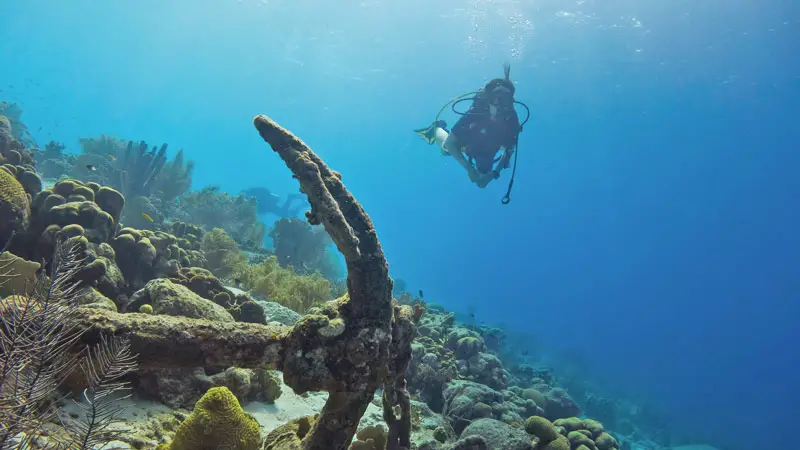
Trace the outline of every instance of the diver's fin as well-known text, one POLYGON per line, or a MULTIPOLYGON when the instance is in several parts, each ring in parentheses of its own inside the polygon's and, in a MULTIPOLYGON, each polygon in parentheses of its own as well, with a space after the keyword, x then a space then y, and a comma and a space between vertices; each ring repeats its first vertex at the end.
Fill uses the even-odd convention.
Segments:
POLYGON ((442 128, 446 130, 446 122, 443 120, 439 120, 425 128, 419 129, 414 130, 419 136, 429 144, 433 144, 435 142, 436 128, 442 128))

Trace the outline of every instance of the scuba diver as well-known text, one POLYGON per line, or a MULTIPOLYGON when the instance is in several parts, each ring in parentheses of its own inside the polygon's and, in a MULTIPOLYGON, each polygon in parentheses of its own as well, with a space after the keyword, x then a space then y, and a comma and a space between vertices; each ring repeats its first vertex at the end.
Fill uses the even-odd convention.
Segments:
POLYGON ((273 214, 282 218, 291 218, 296 217, 303 206, 302 203, 293 206, 292 203, 296 200, 302 201, 303 196, 299 194, 289 194, 280 207, 278 204, 280 196, 263 187, 252 187, 241 192, 246 196, 256 198, 257 204, 257 211, 259 215, 269 213, 273 214))
MULTIPOLYGON (((525 104, 514 100, 515 87, 510 79, 510 66, 507 62, 504 66, 504 78, 497 78, 490 81, 482 89, 459 96, 450 101, 441 108, 431 126, 414 131, 429 144, 438 142, 444 155, 452 156, 467 172, 471 181, 481 188, 500 176, 502 170, 509 167, 512 155, 516 155, 519 134, 530 115, 529 109, 525 104), (455 113, 462 115, 452 129, 448 132, 446 122, 438 118, 447 106, 451 106, 455 113), (521 124, 514 106, 517 103, 526 109, 528 116, 521 124), (455 110, 457 103, 472 99, 471 107, 464 113, 455 110), (496 155, 502 149, 502 155, 496 155)), ((516 164, 516 159, 506 195, 502 199, 503 204, 510 202, 510 194, 514 179, 516 164)))

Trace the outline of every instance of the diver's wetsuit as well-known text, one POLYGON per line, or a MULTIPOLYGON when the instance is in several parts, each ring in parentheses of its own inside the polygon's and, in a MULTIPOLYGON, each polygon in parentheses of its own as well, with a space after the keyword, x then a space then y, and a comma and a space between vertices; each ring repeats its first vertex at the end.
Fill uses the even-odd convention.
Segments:
MULTIPOLYGON (((475 98, 468 111, 457 121, 451 132, 457 140, 458 145, 480 173, 487 173, 492 171, 497 152, 503 146, 508 153, 515 149, 520 128, 518 116, 514 108, 513 99, 511 95, 501 99, 500 104, 495 104, 496 110, 493 118, 491 114, 489 98, 485 91, 481 91, 475 98)), ((504 164, 508 166, 508 157, 504 164)))

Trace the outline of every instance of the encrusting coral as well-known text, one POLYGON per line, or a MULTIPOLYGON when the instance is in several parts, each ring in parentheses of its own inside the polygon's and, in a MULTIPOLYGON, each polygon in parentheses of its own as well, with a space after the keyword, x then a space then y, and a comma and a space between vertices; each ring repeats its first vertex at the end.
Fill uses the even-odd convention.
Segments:
POLYGON ((307 216, 310 223, 323 225, 345 258, 348 270, 348 296, 323 306, 321 313, 305 316, 293 328, 245 323, 215 323, 204 320, 140 314, 123 314, 99 310, 86 310, 81 320, 88 330, 80 337, 83 343, 97 342, 104 334, 130 338, 132 350, 140 352, 140 366, 162 367, 235 366, 248 368, 267 367, 283 371, 285 383, 299 394, 309 391, 328 391, 328 398, 318 418, 302 437, 303 450, 345 450, 351 441, 361 417, 379 387, 383 387, 384 419, 388 424, 387 449, 410 448, 411 411, 405 385, 405 372, 411 357, 411 341, 414 335, 413 313, 410 307, 393 303, 391 297, 392 286, 387 263, 371 221, 360 205, 341 183, 341 175, 331 170, 300 140, 265 116, 257 116, 254 122, 263 139, 279 154, 300 183, 301 189, 309 198, 311 209, 307 216))

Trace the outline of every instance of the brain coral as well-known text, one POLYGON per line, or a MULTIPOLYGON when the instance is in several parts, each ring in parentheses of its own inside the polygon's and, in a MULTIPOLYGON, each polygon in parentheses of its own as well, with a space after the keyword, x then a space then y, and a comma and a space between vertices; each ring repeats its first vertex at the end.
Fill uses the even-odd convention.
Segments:
POLYGON ((179 427, 170 445, 161 444, 157 450, 215 450, 219 449, 240 450, 260 450, 262 443, 260 427, 256 419, 244 412, 234 394, 227 387, 213 387, 196 404, 194 410, 190 415, 179 427))
POLYGON ((29 203, 29 199, 23 187, 15 177, 11 173, 4 169, 0 169, 0 246, 6 243, 11 236, 13 232, 26 229, 27 227, 30 214, 29 203))

